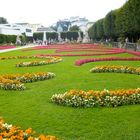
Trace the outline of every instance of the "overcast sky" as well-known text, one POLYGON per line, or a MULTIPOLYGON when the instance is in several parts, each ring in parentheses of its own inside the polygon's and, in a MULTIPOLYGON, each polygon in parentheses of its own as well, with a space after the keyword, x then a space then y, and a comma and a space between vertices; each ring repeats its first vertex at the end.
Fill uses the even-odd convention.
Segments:
POLYGON ((0 17, 5 17, 10 23, 19 22, 38 23, 45 25, 43 26, 48 26, 56 22, 60 19, 63 19, 68 18, 72 16, 76 16, 85 17, 91 21, 95 21, 99 19, 104 17, 109 11, 116 9, 122 6, 126 1, 127 0, 0 0, 0 17))

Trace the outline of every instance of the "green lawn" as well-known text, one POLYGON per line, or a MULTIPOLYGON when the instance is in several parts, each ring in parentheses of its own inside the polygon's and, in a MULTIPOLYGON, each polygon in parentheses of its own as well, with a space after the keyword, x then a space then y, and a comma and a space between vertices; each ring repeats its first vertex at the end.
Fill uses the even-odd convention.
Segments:
MULTIPOLYGON (((140 105, 125 106, 114 108, 98 107, 100 108, 76 108, 60 106, 52 103, 50 98, 53 94, 58 93, 63 93, 68 90, 73 89, 77 89, 88 90, 93 89, 97 90, 110 89, 122 89, 135 88, 139 87, 140 83, 140 76, 138 75, 125 74, 113 73, 90 73, 89 70, 93 67, 97 65, 126 65, 131 66, 140 67, 140 61, 113 61, 89 63, 85 64, 81 66, 75 66, 74 64, 77 59, 88 58, 94 58, 90 56, 91 57, 63 57, 63 62, 47 65, 42 66, 26 67, 16 68, 15 64, 21 61, 29 61, 33 59, 22 59, 0 60, 0 74, 13 73, 42 72, 50 71, 56 74, 55 78, 49 80, 38 82, 25 84, 27 89, 23 91, 10 91, 0 90, 0 114, 8 123, 20 126, 24 129, 31 127, 39 134, 41 133, 53 135, 65 140, 140 140, 140 105)), ((17 50, 19 51, 14 51, 0 54, 0 56, 10 56, 27 55, 31 55, 45 53, 54 53, 55 50, 47 50, 25 51, 17 50)), ((124 53, 126 54, 111 55, 109 56, 95 56, 98 57, 109 57, 113 56, 126 57, 133 57, 132 55, 124 53)))

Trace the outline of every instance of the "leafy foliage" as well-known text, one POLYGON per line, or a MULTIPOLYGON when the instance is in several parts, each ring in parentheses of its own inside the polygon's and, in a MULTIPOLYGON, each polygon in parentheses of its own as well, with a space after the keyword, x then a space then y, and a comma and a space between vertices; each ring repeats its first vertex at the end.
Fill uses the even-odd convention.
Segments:
POLYGON ((0 24, 4 24, 8 23, 6 18, 2 17, 0 17, 0 24))
POLYGON ((90 38, 101 40, 103 36, 105 40, 107 38, 109 39, 113 39, 115 40, 120 37, 124 37, 124 38, 128 37, 130 41, 134 41, 136 42, 140 37, 140 4, 139 0, 129 0, 120 8, 116 10, 112 11, 111 11, 106 15, 104 19, 98 20, 88 31, 90 38), (103 29, 102 31, 102 26, 101 21, 103 20, 103 29))
POLYGON ((75 25, 71 27, 70 27, 69 31, 80 31, 80 30, 79 26, 75 25))
POLYGON ((15 43, 16 41, 16 35, 6 35, 0 34, 0 44, 7 43, 15 43))

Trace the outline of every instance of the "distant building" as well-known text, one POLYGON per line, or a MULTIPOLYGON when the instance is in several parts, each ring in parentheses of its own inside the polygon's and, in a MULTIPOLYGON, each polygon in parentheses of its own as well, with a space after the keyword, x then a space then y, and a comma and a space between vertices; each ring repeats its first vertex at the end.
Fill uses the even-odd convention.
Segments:
POLYGON ((28 37, 32 37, 33 35, 32 29, 29 27, 24 25, 14 24, 0 24, 0 34, 11 35, 20 35, 24 34, 28 37))
POLYGON ((68 31, 68 30, 71 25, 70 21, 67 19, 63 19, 65 20, 59 20, 56 25, 57 32, 58 30, 60 33, 60 28, 62 33, 64 31, 68 31))
POLYGON ((81 31, 85 34, 87 27, 88 21, 89 23, 88 19, 84 18, 81 18, 77 16, 78 17, 72 17, 70 18, 71 26, 75 26, 75 25, 79 27, 81 31))
POLYGON ((64 31, 62 26, 60 24, 57 28, 57 32, 59 33, 64 31))
POLYGON ((32 29, 33 33, 37 31, 37 29, 43 27, 41 24, 32 24, 28 23, 24 22, 26 23, 22 22, 24 23, 16 23, 16 24, 28 27, 32 29))
POLYGON ((42 27, 38 28, 36 32, 57 32, 55 30, 50 27, 42 27))
POLYGON ((33 33, 37 31, 37 29, 43 27, 41 24, 29 24, 29 27, 32 28, 33 32, 33 33))
POLYGON ((61 32, 65 31, 69 31, 69 28, 73 26, 77 25, 84 34, 87 29, 87 24, 89 23, 88 18, 87 20, 84 16, 84 18, 81 18, 78 16, 74 17, 71 17, 68 19, 59 20, 57 23, 52 26, 57 32, 60 32, 61 29, 61 32))

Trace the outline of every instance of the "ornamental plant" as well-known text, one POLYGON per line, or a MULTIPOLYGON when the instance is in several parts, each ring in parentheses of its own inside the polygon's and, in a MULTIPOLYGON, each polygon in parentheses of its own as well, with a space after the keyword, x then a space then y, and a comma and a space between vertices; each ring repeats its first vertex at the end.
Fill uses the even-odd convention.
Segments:
POLYGON ((15 46, 0 46, 0 50, 10 49, 15 48, 17 47, 15 46))
POLYGON ((115 57, 109 57, 107 58, 89 58, 76 60, 75 65, 80 66, 86 63, 94 62, 103 61, 140 61, 140 58, 138 57, 127 58, 115 57))
POLYGON ((48 59, 46 60, 41 61, 37 60, 39 61, 24 62, 19 62, 17 65, 16 63, 16 67, 24 67, 33 66, 37 66, 51 64, 57 63, 62 61, 62 58, 61 57, 57 57, 43 56, 7 56, 9 57, 5 56, 7 57, 0 57, 0 60, 13 59, 29 59, 33 58, 44 59, 48 59))
POLYGON ((60 56, 58 57, 67 56, 93 56, 102 55, 106 55, 117 54, 124 53, 124 51, 120 50, 121 51, 107 52, 94 53, 84 54, 40 54, 37 56, 60 56))
POLYGON ((0 88, 6 90, 24 90, 26 88, 24 84, 24 83, 28 83, 33 82, 47 80, 52 78, 56 75, 54 73, 48 72, 37 72, 39 73, 34 73, 18 74, 9 74, 1 75, 0 78, 0 88))
POLYGON ((105 65, 101 66, 97 66, 91 69, 90 72, 95 73, 105 72, 109 72, 124 73, 136 74, 140 75, 140 66, 139 68, 127 66, 116 66, 105 65))
POLYGON ((59 139, 55 136, 51 136, 51 135, 46 136, 42 134, 37 137, 35 135, 35 131, 32 130, 32 128, 29 128, 25 130, 25 131, 20 128, 21 127, 14 126, 10 124, 5 123, 3 119, 1 117, 0 119, 0 140, 57 140, 59 139))
POLYGON ((68 106, 77 107, 95 107, 100 106, 115 107, 124 105, 139 104, 140 104, 140 88, 136 88, 138 89, 126 89, 114 90, 110 90, 110 91, 105 89, 102 91, 97 91, 91 90, 87 91, 79 90, 72 90, 68 91, 63 94, 56 94, 52 96, 52 102, 56 103, 56 104, 68 106))
MULTIPOLYGON (((49 57, 48 56, 48 60, 38 61, 25 62, 21 62, 17 64, 16 63, 16 67, 25 67, 36 66, 45 65, 57 63, 62 61, 62 58, 58 57, 49 57)), ((47 58, 47 57, 43 57, 43 58, 47 58)))

